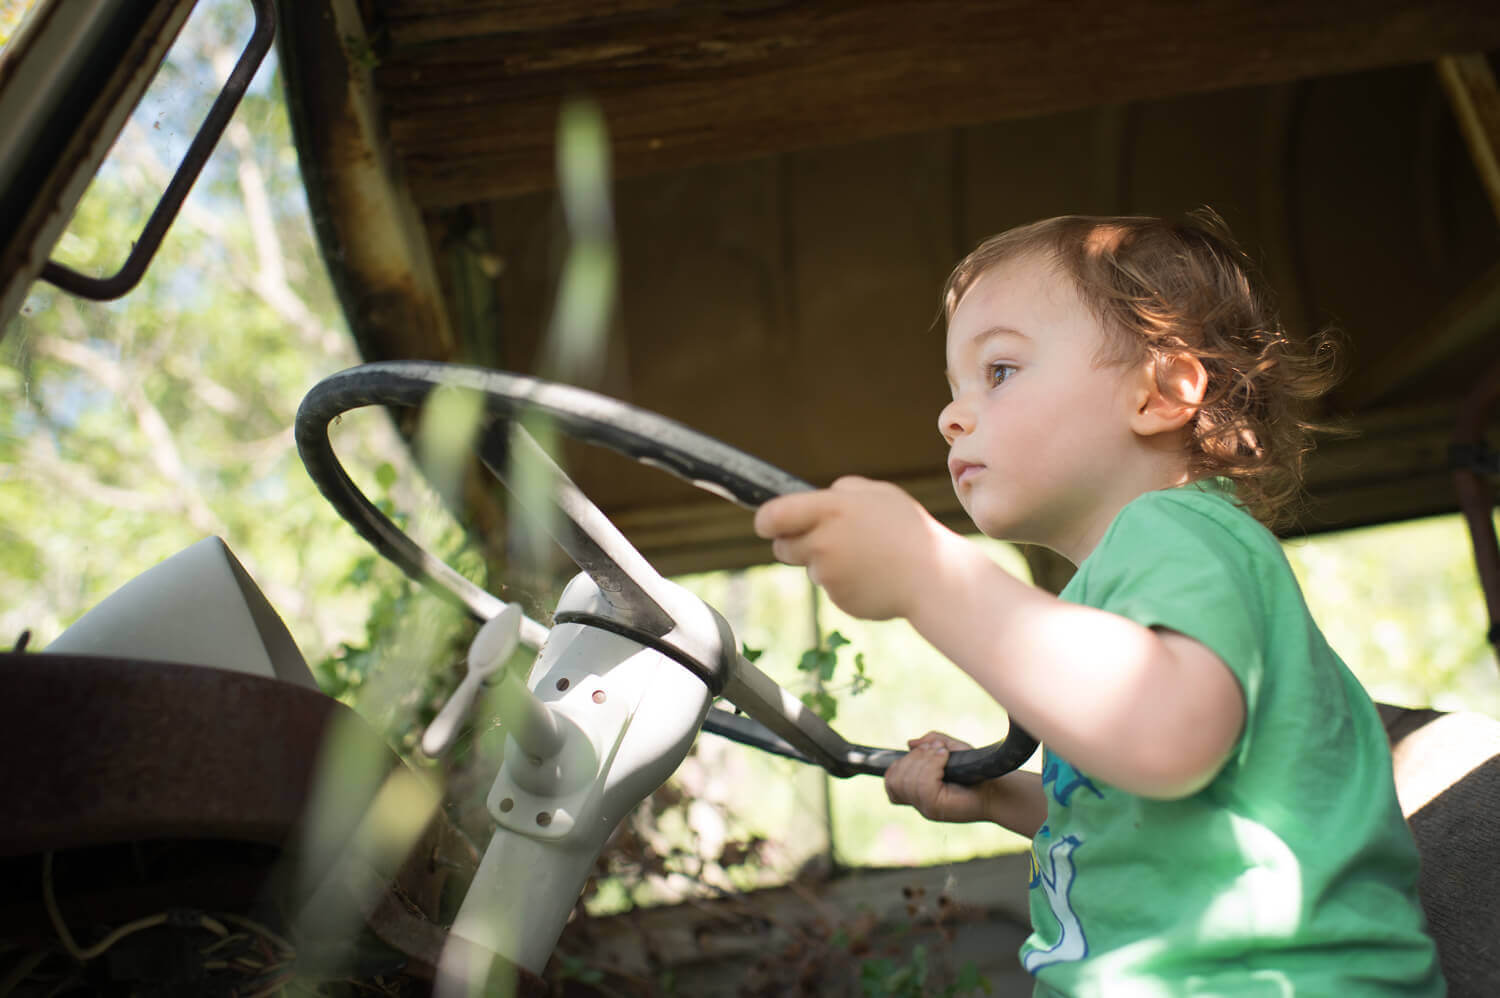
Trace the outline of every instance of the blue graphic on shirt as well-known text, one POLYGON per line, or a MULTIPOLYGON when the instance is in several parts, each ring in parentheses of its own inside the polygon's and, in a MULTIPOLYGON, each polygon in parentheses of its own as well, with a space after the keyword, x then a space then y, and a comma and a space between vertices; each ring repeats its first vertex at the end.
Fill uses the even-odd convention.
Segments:
MULTIPOLYGON (((1088 955, 1088 943, 1081 924, 1071 905, 1070 894, 1076 873, 1071 855, 1083 844, 1077 836, 1067 835, 1052 844, 1048 851, 1048 861, 1044 870, 1034 847, 1032 853, 1032 888, 1041 887, 1059 927, 1057 942, 1047 950, 1033 950, 1024 954, 1022 962, 1025 970, 1034 975, 1042 968, 1053 964, 1082 959, 1088 955)), ((1045 825, 1037 832, 1037 841, 1049 833, 1045 825)))
POLYGON ((1079 789, 1086 789, 1102 800, 1104 795, 1091 781, 1076 770, 1070 763, 1049 752, 1044 754, 1044 764, 1042 777, 1044 789, 1050 786, 1052 797, 1062 806, 1069 806, 1072 795, 1079 789))

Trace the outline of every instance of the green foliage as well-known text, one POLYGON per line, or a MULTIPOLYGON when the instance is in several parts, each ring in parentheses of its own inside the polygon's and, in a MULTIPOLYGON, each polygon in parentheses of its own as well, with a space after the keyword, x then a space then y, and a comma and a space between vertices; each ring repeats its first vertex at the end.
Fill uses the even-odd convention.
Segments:
POLYGON ((961 966, 951 982, 939 986, 929 966, 927 946, 919 943, 913 946, 906 962, 885 958, 866 961, 860 967, 859 982, 863 998, 956 998, 981 992, 987 995, 992 992, 992 987, 979 971, 976 964, 968 962, 961 966))
POLYGON ((926 947, 919 944, 912 949, 909 961, 903 964, 889 959, 881 959, 864 962, 860 970, 860 982, 863 995, 867 998, 924 998, 928 973, 926 947))
POLYGON ((992 992, 992 988, 973 962, 966 962, 958 971, 953 981, 940 987, 934 987, 930 975, 927 947, 918 943, 912 949, 906 963, 884 958, 864 962, 860 968, 859 981, 863 998, 950 998, 982 992, 987 995, 992 992))
POLYGON ((826 683, 831 681, 837 664, 837 650, 850 643, 839 631, 832 631, 819 646, 808 650, 800 657, 797 667, 802 672, 814 673, 820 681, 826 683))
POLYGON ((1286 544, 1287 554, 1312 611, 1330 643, 1376 699, 1401 705, 1473 710, 1500 717, 1500 671, 1485 637, 1488 620, 1474 565, 1469 533, 1461 516, 1451 515, 1309 538, 1286 544))
POLYGON ((35 0, 0 0, 0 48, 7 44, 18 28, 23 18, 35 0))
POLYGON ((381 60, 370 39, 360 35, 347 34, 344 38, 345 53, 351 63, 360 68, 367 71, 372 71, 379 67, 381 60))
POLYGON ((800 700, 825 721, 832 721, 837 717, 839 702, 837 693, 844 692, 851 696, 856 696, 868 690, 871 684, 862 652, 855 655, 853 662, 854 675, 847 684, 837 689, 829 689, 827 685, 832 682, 838 665, 838 650, 851 642, 837 630, 829 633, 820 645, 804 652, 797 663, 798 671, 811 675, 815 682, 814 688, 801 696, 800 700))
MULTIPOLYGON (((269 56, 139 287, 117 303, 83 303, 38 282, 0 344, 0 498, 0 644, 29 628, 42 648, 75 618, 131 577, 209 534, 222 535, 283 617, 305 655, 314 662, 360 631, 376 591, 346 585, 370 548, 316 495, 288 434, 300 397, 322 376, 359 361, 337 310, 312 236, 273 55, 269 56)), ((215 66, 237 57, 251 16, 247 4, 202 3, 84 199, 54 256, 89 274, 117 269, 219 83, 215 66)), ((416 477, 385 418, 358 416, 337 427, 336 444, 353 475, 386 462, 383 489, 416 477)))

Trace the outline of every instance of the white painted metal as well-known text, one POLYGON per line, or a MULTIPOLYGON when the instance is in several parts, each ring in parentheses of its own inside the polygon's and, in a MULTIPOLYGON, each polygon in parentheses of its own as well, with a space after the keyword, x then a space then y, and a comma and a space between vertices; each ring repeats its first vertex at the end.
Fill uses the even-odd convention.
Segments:
MULTIPOLYGON (((528 690, 556 721, 563 735, 558 751, 544 757, 526 751, 515 737, 507 737, 502 765, 486 803, 497 827, 452 929, 442 971, 450 993, 464 993, 469 975, 488 971, 473 964, 474 952, 489 952, 536 973, 543 968, 599 852, 619 821, 678 767, 696 737, 712 698, 704 683, 676 661, 629 638, 579 623, 555 626, 532 671, 528 690)), ((563 593, 557 612, 600 613, 610 606, 591 579, 579 574, 563 593)), ((719 645, 722 632, 714 616, 698 601, 701 611, 683 614, 688 628, 713 632, 683 635, 697 647, 719 645)))

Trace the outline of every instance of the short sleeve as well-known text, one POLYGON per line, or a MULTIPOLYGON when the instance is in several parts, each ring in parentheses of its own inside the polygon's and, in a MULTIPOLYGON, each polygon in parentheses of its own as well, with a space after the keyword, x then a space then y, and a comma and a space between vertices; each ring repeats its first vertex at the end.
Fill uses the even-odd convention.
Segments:
POLYGON ((1122 510, 1099 545, 1061 595, 1064 599, 1112 612, 1147 627, 1172 629, 1202 643, 1216 654, 1237 677, 1246 700, 1247 720, 1255 712, 1264 675, 1267 614, 1254 545, 1246 543, 1246 534, 1265 530, 1229 502, 1209 495, 1183 490, 1145 495, 1122 510))

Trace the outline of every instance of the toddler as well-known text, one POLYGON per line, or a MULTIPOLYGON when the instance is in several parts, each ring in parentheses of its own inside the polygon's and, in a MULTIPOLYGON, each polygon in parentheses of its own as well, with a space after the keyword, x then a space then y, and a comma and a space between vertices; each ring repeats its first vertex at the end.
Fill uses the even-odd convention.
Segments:
POLYGON ((1373 704, 1313 623, 1277 540, 1268 529, 1298 493, 1309 428, 1297 411, 1333 381, 1322 339, 1305 349, 1282 331, 1249 262, 1219 221, 1066 216, 1007 231, 984 242, 953 270, 944 292, 949 403, 938 416, 956 496, 979 529, 991 537, 1048 546, 1078 567, 1060 598, 1015 580, 894 485, 855 478, 764 504, 755 523, 781 560, 802 566, 847 613, 873 619, 904 617, 1044 744, 1042 774, 1018 772, 970 789, 941 782, 947 752, 968 746, 937 732, 921 737, 885 777, 889 797, 937 821, 993 821, 1032 838, 1032 932, 1020 954, 1040 996, 1310 995, 1439 997, 1445 990, 1416 895, 1417 852, 1396 800, 1387 738, 1373 704))

